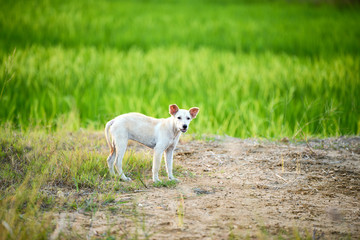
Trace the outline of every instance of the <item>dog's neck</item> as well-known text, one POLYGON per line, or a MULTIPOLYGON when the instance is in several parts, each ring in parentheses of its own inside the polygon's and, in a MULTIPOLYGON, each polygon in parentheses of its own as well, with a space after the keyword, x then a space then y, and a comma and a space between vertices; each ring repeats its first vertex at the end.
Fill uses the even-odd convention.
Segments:
POLYGON ((169 119, 171 123, 171 125, 173 136, 174 139, 180 135, 181 135, 181 133, 180 129, 177 128, 175 122, 174 118, 172 117, 169 118, 169 119))

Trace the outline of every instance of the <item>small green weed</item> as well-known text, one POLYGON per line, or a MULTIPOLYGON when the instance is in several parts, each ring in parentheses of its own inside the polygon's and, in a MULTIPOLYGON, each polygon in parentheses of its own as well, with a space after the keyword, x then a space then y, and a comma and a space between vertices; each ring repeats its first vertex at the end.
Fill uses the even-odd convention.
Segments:
POLYGON ((85 210, 83 211, 90 212, 96 212, 97 208, 98 210, 98 205, 95 201, 94 203, 94 200, 92 196, 91 198, 87 199, 81 204, 81 208, 85 210))
POLYGON ((115 198, 114 194, 109 194, 104 200, 102 204, 105 205, 110 204, 115 202, 115 198))
POLYGON ((238 232, 240 231, 233 227, 235 226, 229 226, 229 230, 228 239, 230 240, 251 239, 257 239, 261 240, 276 239, 280 240, 287 239, 305 240, 309 240, 313 239, 311 235, 307 230, 300 232, 298 228, 295 227, 290 229, 286 228, 279 228, 273 229, 269 227, 261 225, 257 227, 257 233, 253 235, 248 234, 244 235, 238 232))
POLYGON ((163 187, 170 188, 175 188, 178 182, 175 180, 168 180, 164 181, 161 181, 153 183, 153 186, 159 188, 163 187))

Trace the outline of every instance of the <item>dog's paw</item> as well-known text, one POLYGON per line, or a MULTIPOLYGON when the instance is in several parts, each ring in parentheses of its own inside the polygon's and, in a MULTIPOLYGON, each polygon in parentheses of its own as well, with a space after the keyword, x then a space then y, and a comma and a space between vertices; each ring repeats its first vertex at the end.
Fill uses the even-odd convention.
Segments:
POLYGON ((161 184, 163 182, 159 179, 155 179, 152 181, 156 184, 161 184))
POLYGON ((178 183, 180 182, 180 180, 174 177, 168 179, 171 181, 174 181, 178 183))
POLYGON ((123 181, 127 182, 132 181, 132 179, 128 177, 125 176, 121 178, 123 181))

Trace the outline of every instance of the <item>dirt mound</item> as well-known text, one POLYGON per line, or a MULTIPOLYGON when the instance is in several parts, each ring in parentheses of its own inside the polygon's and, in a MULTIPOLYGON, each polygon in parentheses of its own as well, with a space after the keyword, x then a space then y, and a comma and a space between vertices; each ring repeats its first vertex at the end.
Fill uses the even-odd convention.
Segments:
MULTIPOLYGON (((292 239, 299 234, 317 238, 336 239, 349 236, 355 238, 360 237, 360 210, 359 206, 360 186, 360 137, 319 140, 312 140, 307 143, 273 142, 250 139, 242 140, 228 137, 210 141, 198 141, 180 142, 175 154, 175 165, 181 165, 182 171, 178 178, 182 181, 173 188, 152 188, 150 179, 146 179, 146 184, 151 187, 142 191, 126 194, 118 194, 116 199, 92 213, 64 211, 56 215, 58 225, 53 234, 54 239, 60 232, 71 230, 91 238, 112 236, 130 238, 136 236, 153 239, 221 239, 251 237, 256 238, 279 235, 292 239)), ((151 154, 147 149, 135 146, 135 149, 151 154)))

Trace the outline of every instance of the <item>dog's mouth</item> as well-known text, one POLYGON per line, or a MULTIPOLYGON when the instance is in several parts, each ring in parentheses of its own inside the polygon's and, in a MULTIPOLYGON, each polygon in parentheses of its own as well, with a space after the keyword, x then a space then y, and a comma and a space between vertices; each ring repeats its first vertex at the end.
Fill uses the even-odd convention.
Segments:
POLYGON ((180 129, 181 132, 185 133, 187 130, 188 129, 180 129))

